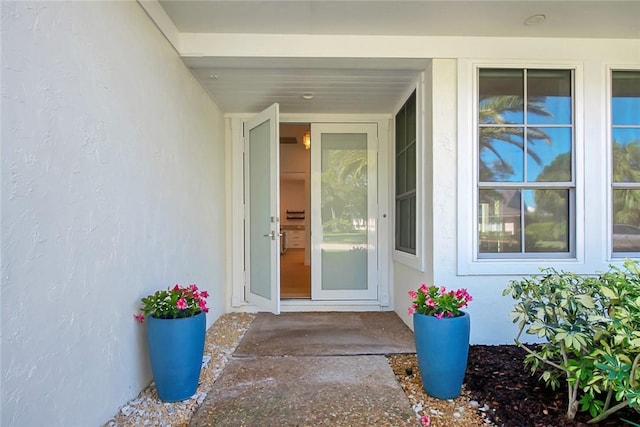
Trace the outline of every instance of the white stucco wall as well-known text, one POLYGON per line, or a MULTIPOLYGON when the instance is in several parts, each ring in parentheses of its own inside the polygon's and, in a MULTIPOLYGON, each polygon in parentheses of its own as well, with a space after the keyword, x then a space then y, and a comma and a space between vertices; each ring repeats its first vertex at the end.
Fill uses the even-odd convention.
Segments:
POLYGON ((144 328, 132 319, 141 297, 175 283, 196 283, 210 292, 209 326, 224 310, 224 219, 224 127, 223 116, 137 2, 1 2, 2 21, 1 222, 1 426, 88 426, 104 424, 124 402, 136 395, 151 380, 143 334, 144 328))

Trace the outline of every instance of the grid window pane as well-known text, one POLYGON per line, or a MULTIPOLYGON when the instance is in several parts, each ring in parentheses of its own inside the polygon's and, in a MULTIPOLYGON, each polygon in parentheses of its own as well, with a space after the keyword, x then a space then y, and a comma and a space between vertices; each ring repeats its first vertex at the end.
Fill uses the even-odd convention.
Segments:
POLYGON ((480 190, 478 217, 479 239, 479 253, 500 253, 521 252, 521 192, 517 190, 480 190))
POLYGON ((522 193, 524 198, 525 252, 569 252, 569 190, 556 190, 543 189, 539 190, 526 190, 522 193))
POLYGON ((406 151, 402 151, 396 155, 396 195, 400 195, 405 193, 407 185, 406 181, 407 169, 407 161, 406 159, 407 155, 406 151))
POLYGON ((613 252, 640 252, 640 189, 634 190, 624 189, 626 190, 613 190, 613 252))
POLYGON ((523 70, 513 69, 480 69, 479 92, 479 99, 478 122, 484 124, 523 123, 524 111, 523 107, 524 103, 524 89, 523 70))
POLYGON ((522 182, 524 179, 524 145, 523 128, 482 127, 480 130, 480 137, 479 176, 481 182, 522 182))
POLYGON ((617 128, 612 131, 613 140, 612 143, 613 157, 613 182, 621 182, 640 183, 640 129, 617 128))
POLYGON ((417 178, 416 173, 416 145, 417 144, 413 143, 407 147, 406 154, 406 191, 415 191, 417 178))
POLYGON ((396 203, 397 216, 396 214, 396 245, 397 249, 402 249, 406 252, 409 252, 412 248, 415 249, 415 243, 412 247, 412 242, 415 242, 415 234, 413 227, 415 224, 415 213, 412 209, 415 211, 415 198, 407 198, 402 200, 398 200, 396 203))
POLYGON ((416 96, 415 91, 409 98, 406 103, 406 123, 407 143, 415 142, 416 138, 416 96))
POLYGON ((407 125, 406 120, 406 108, 403 107, 396 115, 395 119, 395 123, 396 141, 395 139, 396 147, 396 153, 401 152, 405 148, 407 141, 406 129, 407 125))
POLYGON ((570 124, 572 115, 571 84, 571 71, 567 70, 528 70, 527 75, 527 123, 532 124, 570 124))
POLYGON ((528 138, 527 151, 528 155, 527 170, 527 181, 532 182, 567 182, 571 181, 571 176, 572 166, 571 162, 572 156, 572 132, 571 128, 560 127, 554 128, 539 128, 529 128, 530 133, 544 134, 546 138, 545 142, 536 141, 532 138, 528 138))
POLYGON ((640 71, 614 71, 612 78, 612 122, 614 126, 625 125, 640 125, 640 71))

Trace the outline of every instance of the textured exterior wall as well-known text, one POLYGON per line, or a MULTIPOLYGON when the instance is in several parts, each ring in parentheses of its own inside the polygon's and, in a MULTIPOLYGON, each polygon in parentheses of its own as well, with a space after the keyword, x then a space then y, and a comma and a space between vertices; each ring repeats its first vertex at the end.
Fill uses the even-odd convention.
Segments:
POLYGON ((222 114, 136 2, 2 2, 1 240, 1 386, 2 406, 1 426, 69 425, 80 426, 101 425, 125 402, 137 394, 151 379, 142 327, 131 318, 141 297, 174 283, 196 283, 211 293, 209 325, 224 311, 224 124, 222 114))

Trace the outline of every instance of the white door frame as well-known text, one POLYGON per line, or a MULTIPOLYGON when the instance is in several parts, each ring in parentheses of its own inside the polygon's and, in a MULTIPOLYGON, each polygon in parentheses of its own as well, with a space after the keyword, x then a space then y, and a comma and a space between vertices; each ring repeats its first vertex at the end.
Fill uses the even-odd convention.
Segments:
MULTIPOLYGON (((393 179, 391 175, 392 155, 391 115, 318 115, 280 114, 281 123, 377 123, 379 142, 378 151, 378 267, 377 273, 378 285, 378 301, 334 301, 286 300, 281 302, 281 311, 366 311, 393 310, 391 286, 391 268, 392 246, 391 208, 388 196, 393 179)), ((243 159, 244 153, 243 122, 255 115, 251 114, 230 114, 226 116, 225 136, 226 148, 226 164, 228 168, 226 175, 227 201, 226 205, 227 241, 227 290, 231 298, 226 299, 227 311, 240 311, 255 312, 259 309, 245 301, 244 252, 243 159)))

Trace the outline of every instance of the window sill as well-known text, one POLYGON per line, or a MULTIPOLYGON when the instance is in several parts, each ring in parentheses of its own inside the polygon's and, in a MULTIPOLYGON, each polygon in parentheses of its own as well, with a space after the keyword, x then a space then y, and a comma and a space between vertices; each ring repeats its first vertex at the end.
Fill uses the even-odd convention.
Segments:
POLYGON ((414 269, 421 272, 424 272, 424 264, 421 258, 417 255, 412 254, 404 252, 398 250, 394 250, 393 255, 393 261, 414 269))

